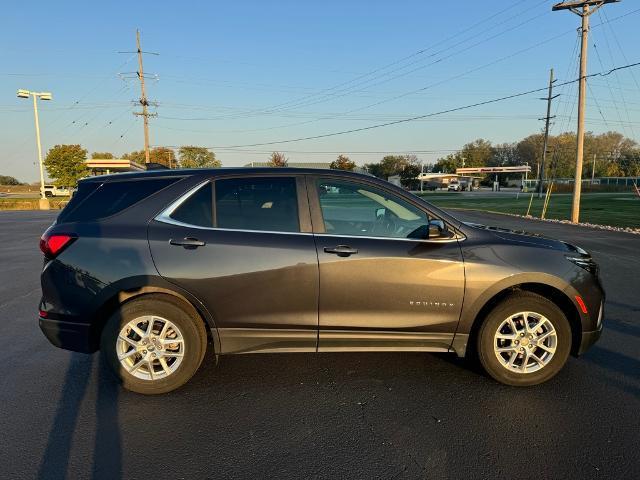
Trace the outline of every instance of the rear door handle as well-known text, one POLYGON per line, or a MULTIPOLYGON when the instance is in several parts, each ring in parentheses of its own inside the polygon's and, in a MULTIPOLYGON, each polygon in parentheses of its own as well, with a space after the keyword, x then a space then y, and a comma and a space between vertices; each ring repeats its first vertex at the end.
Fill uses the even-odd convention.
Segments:
POLYGON ((357 249, 344 245, 339 245, 335 247, 325 247, 324 250, 325 253, 335 254, 341 257, 347 257, 354 254, 358 253, 357 249))
POLYGON ((183 248, 187 249, 194 249, 201 246, 205 246, 206 244, 205 242, 192 237, 187 237, 183 239, 170 239, 169 243, 172 245, 185 247, 183 248))

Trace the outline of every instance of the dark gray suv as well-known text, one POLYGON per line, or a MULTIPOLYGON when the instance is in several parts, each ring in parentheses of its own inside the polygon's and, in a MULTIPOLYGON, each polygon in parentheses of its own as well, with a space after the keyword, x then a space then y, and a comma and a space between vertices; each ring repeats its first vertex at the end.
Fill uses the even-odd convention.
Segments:
POLYGON ((586 251, 561 241, 462 222, 419 198, 376 178, 336 170, 235 168, 229 169, 156 171, 95 177, 80 181, 77 193, 40 240, 45 257, 39 318, 41 330, 55 346, 88 353, 100 350, 125 388, 148 394, 168 392, 186 383, 200 366, 207 348, 216 355, 264 352, 408 351, 447 352, 477 358, 491 377, 510 385, 534 385, 552 378, 562 367, 570 354, 579 355, 598 339, 602 328, 604 294, 595 263, 586 251))

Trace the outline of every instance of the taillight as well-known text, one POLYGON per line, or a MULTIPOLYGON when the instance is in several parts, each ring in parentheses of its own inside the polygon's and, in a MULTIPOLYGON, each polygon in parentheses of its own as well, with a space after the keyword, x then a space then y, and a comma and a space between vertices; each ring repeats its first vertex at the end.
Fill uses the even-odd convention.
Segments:
POLYGON ((41 237, 39 246, 41 250, 47 258, 55 258, 59 254, 77 238, 75 235, 67 234, 48 234, 46 233, 41 237))

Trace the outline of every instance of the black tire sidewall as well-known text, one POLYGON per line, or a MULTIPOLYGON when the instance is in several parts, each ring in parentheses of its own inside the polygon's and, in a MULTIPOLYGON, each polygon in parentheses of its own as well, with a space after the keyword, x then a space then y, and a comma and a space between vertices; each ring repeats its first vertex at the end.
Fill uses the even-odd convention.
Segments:
POLYGON ((570 324, 562 311, 556 304, 539 295, 527 292, 511 295, 500 303, 488 314, 479 331, 477 343, 478 356, 485 371, 496 380, 507 385, 518 386, 528 386, 543 383, 555 376, 562 368, 566 362, 570 352, 572 337, 570 324), (538 371, 523 374, 509 371, 499 362, 494 352, 494 335, 501 323, 510 316, 523 311, 534 312, 545 316, 553 325, 556 331, 557 339, 556 352, 548 365, 538 371))
POLYGON ((195 318, 177 303, 167 299, 154 297, 137 299, 126 303, 119 307, 109 319, 104 328, 101 337, 101 347, 102 355, 111 370, 122 385, 129 390, 144 394, 159 394, 168 392, 176 389, 183 385, 194 375, 203 359, 206 349, 206 332, 200 318, 195 318), (181 332, 184 339, 185 355, 178 369, 167 377, 152 381, 140 379, 128 373, 122 366, 117 357, 116 345, 119 332, 129 321, 144 315, 155 315, 166 319, 174 323, 181 332))

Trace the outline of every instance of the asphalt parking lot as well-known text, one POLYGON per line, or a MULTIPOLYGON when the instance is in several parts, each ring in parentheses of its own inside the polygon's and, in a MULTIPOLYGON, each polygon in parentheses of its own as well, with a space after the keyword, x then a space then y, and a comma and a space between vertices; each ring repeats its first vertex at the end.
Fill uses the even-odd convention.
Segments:
POLYGON ((122 390, 101 365, 99 355, 74 354, 52 347, 38 329, 36 315, 42 258, 37 245, 40 234, 54 218, 56 212, 0 212, 0 362, 0 476, 4 478, 364 478, 640 478, 640 347, 640 236, 471 212, 455 212, 458 217, 472 221, 527 230, 561 238, 589 249, 600 264, 607 295, 605 330, 601 341, 580 359, 571 358, 563 371, 547 384, 527 389, 507 388, 478 373, 453 356, 415 353, 246 355, 222 358, 218 366, 210 354, 192 381, 178 391, 159 397, 145 397, 122 390))

